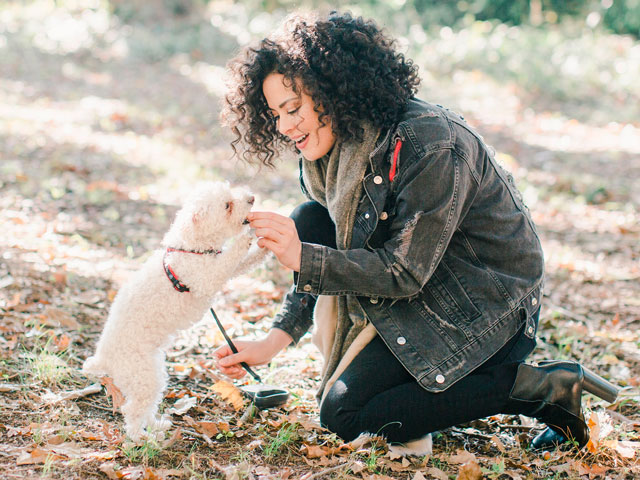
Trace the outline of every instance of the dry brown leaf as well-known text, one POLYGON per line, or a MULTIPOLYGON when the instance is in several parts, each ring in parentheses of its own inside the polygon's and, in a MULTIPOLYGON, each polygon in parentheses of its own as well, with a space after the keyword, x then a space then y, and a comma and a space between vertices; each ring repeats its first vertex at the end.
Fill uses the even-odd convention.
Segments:
POLYGON ((600 430, 599 419, 596 413, 592 412, 590 417, 587 423, 589 430, 589 440, 586 446, 589 451, 595 455, 598 451, 599 442, 600 434, 600 430))
POLYGON ((474 454, 470 452, 464 450, 458 449, 456 454, 449 456, 448 462, 454 464, 464 464, 472 462, 476 462, 476 458, 474 454))
POLYGON ((48 460, 59 460, 64 457, 55 454, 48 450, 39 447, 35 447, 32 451, 28 452, 23 452, 16 460, 16 465, 44 464, 48 460))
POLYGON ((91 459, 100 460, 111 460, 117 457, 120 452, 116 450, 109 451, 97 451, 85 453, 82 458, 88 460, 93 460, 91 459))
POLYGON ((509 475, 510 478, 514 480, 523 480, 523 478, 518 472, 511 470, 505 470, 504 473, 508 475, 509 475))
POLYGON ((116 466, 116 462, 108 462, 100 465, 99 470, 103 472, 111 480, 117 480, 123 478, 123 475, 121 471, 116 471, 114 467, 116 466))
POLYGON ((433 477, 439 480, 449 480, 449 478, 447 474, 443 471, 435 467, 430 467, 425 470, 426 473, 432 477, 433 477))
POLYGON ((90 290, 79 293, 71 298, 75 302, 86 305, 93 305, 101 301, 104 295, 103 291, 99 290, 90 290))
POLYGON ((218 434, 219 430, 218 426, 215 422, 205 421, 201 421, 199 422, 195 422, 194 426, 197 431, 202 434, 210 438, 218 434))
POLYGON ((113 382, 111 378, 107 376, 103 376, 101 379, 101 382, 105 387, 107 395, 111 397, 112 401, 113 413, 115 414, 117 409, 121 407, 125 402, 125 397, 119 389, 113 382))
POLYGON ((500 439, 495 435, 494 434, 491 438, 491 440, 496 446, 501 453, 505 453, 506 451, 506 449, 504 445, 500 439))
POLYGON ((607 471, 607 468, 596 464, 592 465, 588 465, 583 462, 576 462, 574 465, 580 476, 587 475, 591 478, 604 477, 607 471))
POLYGON ((222 380, 218 381, 209 388, 219 395, 222 399, 231 405, 237 412, 244 408, 244 397, 240 389, 229 382, 222 380))
POLYGON ((67 311, 49 306, 45 308, 42 316, 42 320, 44 324, 52 327, 64 327, 74 329, 78 329, 80 325, 67 311))
POLYGON ((637 452, 640 448, 640 442, 611 440, 606 440, 603 445, 615 451, 624 458, 634 458, 637 452))
POLYGON ((62 335, 53 339, 57 351, 63 351, 67 349, 71 343, 71 339, 68 335, 64 334, 62 335))
POLYGON ((334 454, 334 449, 329 447, 317 445, 311 445, 306 443, 301 446, 301 451, 306 457, 311 458, 319 458, 328 456, 334 454))
POLYGON ((456 480, 481 480, 483 477, 482 469, 475 460, 460 466, 458 475, 456 480))

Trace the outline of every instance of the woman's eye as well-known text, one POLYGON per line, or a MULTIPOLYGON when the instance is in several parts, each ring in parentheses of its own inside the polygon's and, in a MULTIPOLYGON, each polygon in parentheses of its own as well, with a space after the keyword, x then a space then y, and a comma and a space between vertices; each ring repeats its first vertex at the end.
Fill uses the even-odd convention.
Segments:
POLYGON ((299 108, 299 107, 287 112, 290 115, 292 115, 298 112, 299 108))

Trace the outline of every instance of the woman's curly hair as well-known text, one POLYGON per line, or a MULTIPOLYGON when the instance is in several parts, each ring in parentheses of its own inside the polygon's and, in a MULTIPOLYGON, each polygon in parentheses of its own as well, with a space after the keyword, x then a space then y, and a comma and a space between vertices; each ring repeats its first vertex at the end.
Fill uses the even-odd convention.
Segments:
POLYGON ((324 18, 295 15, 285 22, 281 31, 263 40, 256 46, 248 47, 228 65, 233 81, 233 88, 227 96, 222 118, 236 136, 231 145, 237 156, 239 142, 246 146, 240 157, 249 162, 257 161, 272 167, 274 156, 281 146, 292 142, 279 133, 262 91, 262 82, 271 73, 281 73, 297 94, 300 86, 313 99, 321 123, 326 123, 326 118, 331 120, 332 129, 337 141, 362 138, 363 123, 368 122, 376 127, 388 128, 395 124, 412 96, 416 93, 419 80, 416 66, 401 53, 395 51, 395 41, 383 33, 374 22, 345 13, 332 12, 324 18))

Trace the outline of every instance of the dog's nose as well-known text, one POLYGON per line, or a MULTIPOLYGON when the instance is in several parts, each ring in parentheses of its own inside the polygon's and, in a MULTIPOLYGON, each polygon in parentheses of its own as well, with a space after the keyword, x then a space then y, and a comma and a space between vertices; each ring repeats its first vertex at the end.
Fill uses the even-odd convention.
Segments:
POLYGON ((252 205, 253 205, 255 201, 255 198, 256 197, 252 196, 248 199, 248 203, 252 205))

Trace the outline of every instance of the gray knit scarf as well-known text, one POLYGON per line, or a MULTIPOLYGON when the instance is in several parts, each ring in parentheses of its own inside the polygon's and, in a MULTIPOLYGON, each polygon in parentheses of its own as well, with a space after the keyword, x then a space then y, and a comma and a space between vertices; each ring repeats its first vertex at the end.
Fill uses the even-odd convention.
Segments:
MULTIPOLYGON (((327 208, 330 216, 336 226, 336 242, 338 250, 345 250, 350 248, 355 215, 362 195, 362 184, 370 164, 370 154, 374 149, 381 130, 365 124, 362 142, 349 141, 335 144, 329 156, 313 161, 302 160, 302 172, 304 183, 311 197, 327 208)), ((350 345, 366 324, 364 313, 354 296, 346 295, 337 298, 337 320, 334 338, 329 356, 325 358, 318 398, 321 398, 326 382, 331 376, 350 345)))

